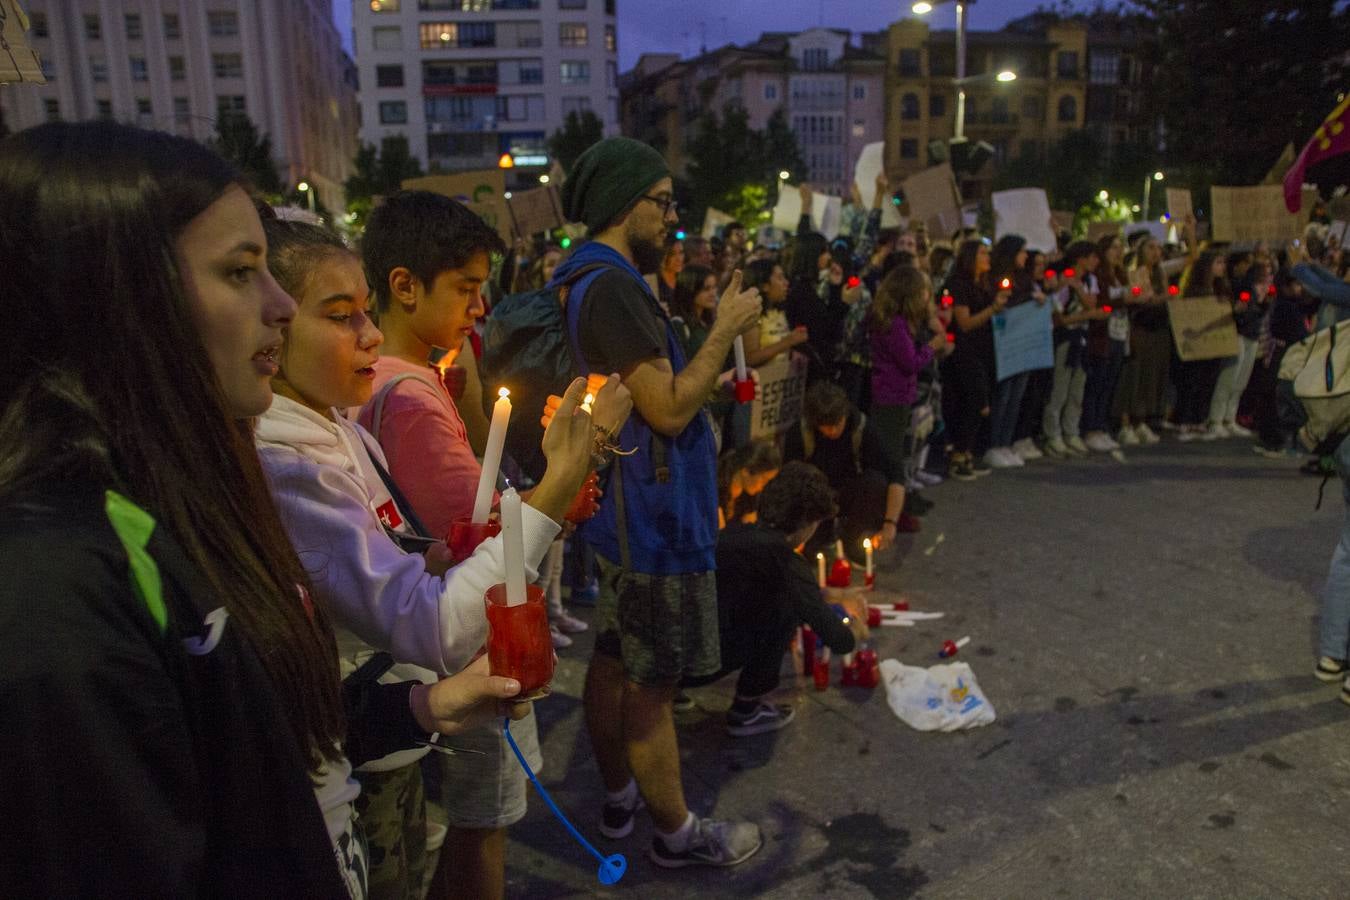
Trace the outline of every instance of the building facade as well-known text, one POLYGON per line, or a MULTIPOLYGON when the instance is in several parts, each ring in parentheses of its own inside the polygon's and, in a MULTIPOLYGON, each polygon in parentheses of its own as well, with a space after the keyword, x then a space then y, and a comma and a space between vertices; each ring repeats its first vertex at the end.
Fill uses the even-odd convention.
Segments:
POLYGON ((412 153, 431 171, 462 171, 496 166, 503 153, 537 162, 546 152, 546 137, 562 127, 568 113, 592 111, 603 123, 607 134, 619 131, 616 0, 353 0, 354 44, 360 81, 361 141, 378 145, 388 136, 406 135, 412 153))
MULTIPOLYGON (((1087 102, 1088 70, 1087 28, 1076 22, 1061 22, 1036 31, 967 32, 965 137, 988 143, 994 150, 992 166, 1019 157, 1044 154, 1049 146, 1069 132, 1084 127, 1087 102), (993 76, 1003 70, 1014 70, 1018 79, 1009 83, 998 83, 993 76)), ((891 24, 887 36, 885 129, 887 173, 900 179, 930 166, 929 142, 945 142, 954 135, 957 97, 955 31, 933 31, 923 20, 907 19, 891 24)), ((963 192, 973 199, 986 187, 989 177, 963 177, 963 192)))
POLYGON ((204 140, 212 138, 218 116, 243 112, 271 139, 273 155, 283 181, 292 186, 304 180, 315 186, 320 200, 331 209, 343 208, 343 183, 350 174, 356 150, 357 114, 354 67, 333 24, 327 0, 25 0, 32 23, 30 38, 42 61, 47 85, 13 84, 0 87, 0 107, 9 128, 16 130, 47 121, 113 119, 204 140))
POLYGON ((822 191, 847 197, 855 161, 866 143, 883 140, 885 115, 884 98, 885 58, 851 44, 848 31, 820 28, 797 33, 765 33, 754 43, 741 47, 729 45, 681 62, 671 55, 647 55, 623 78, 623 131, 660 149, 675 172, 684 174, 688 163, 686 150, 705 111, 720 113, 730 104, 744 108, 751 128, 763 129, 773 114, 781 109, 797 139, 810 183, 822 191))

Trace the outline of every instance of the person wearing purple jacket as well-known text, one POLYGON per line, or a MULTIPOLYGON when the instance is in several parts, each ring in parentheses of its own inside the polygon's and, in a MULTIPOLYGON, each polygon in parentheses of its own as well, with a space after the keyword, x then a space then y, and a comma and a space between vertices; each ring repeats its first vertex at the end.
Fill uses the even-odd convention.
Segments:
POLYGON ((883 546, 890 545, 895 539, 899 517, 904 505, 907 458, 905 451, 912 407, 918 397, 918 375, 939 352, 946 352, 946 331, 937 323, 929 324, 934 336, 924 344, 917 344, 914 336, 933 315, 931 287, 927 275, 911 265, 895 268, 879 285, 868 318, 872 366, 871 380, 872 392, 871 421, 881 438, 887 457, 889 482, 886 501, 886 514, 881 536, 883 546))

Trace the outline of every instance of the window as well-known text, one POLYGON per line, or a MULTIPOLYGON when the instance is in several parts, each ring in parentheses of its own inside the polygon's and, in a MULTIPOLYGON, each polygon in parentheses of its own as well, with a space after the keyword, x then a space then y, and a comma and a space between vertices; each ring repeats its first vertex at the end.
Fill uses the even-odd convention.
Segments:
POLYGON ((587 5, 587 0, 558 0, 558 8, 561 10, 585 10, 587 5))
POLYGON ((542 95, 515 95, 509 96, 497 97, 495 101, 495 114, 498 121, 515 122, 536 121, 544 119, 544 99, 542 95))
POLYGON ((590 79, 589 70, 589 62, 583 61, 563 61, 560 67, 562 84, 588 84, 590 79))
POLYGON ((143 82, 148 81, 148 76, 147 63, 145 57, 133 57, 129 57, 130 76, 132 81, 143 82))
POLYGON ((46 82, 51 83, 56 80, 56 68, 54 62, 49 58, 43 58, 41 61, 41 69, 46 82))
POLYGON ((376 69, 376 79, 378 87, 404 87, 404 69, 402 65, 378 65, 376 69))
POLYGON ((811 48, 804 50, 802 58, 802 66, 805 71, 821 71, 829 67, 828 49, 822 48, 811 48))
POLYGON ((1009 122, 1010 116, 1008 99, 1005 97, 996 97, 992 99, 991 121, 996 124, 1005 124, 1009 122))
POLYGON ((617 52, 617 39, 615 26, 611 25, 605 25, 604 38, 606 52, 617 52))
POLYGON ((185 62, 183 56, 170 56, 168 59, 168 67, 171 80, 176 81, 182 81, 186 79, 185 62))
POLYGON ((422 79, 424 85, 452 85, 456 83, 456 74, 454 64, 446 62, 428 62, 423 64, 422 79))
POLYGON ((866 98, 866 86, 863 84, 855 84, 852 88, 852 99, 855 101, 864 101, 866 98))
POLYGON ((1036 96, 1028 96, 1023 98, 1022 107, 1022 113, 1023 117, 1034 120, 1039 121, 1044 118, 1044 111, 1041 98, 1036 96))
POLYGON ((560 27, 559 46, 572 48, 588 46, 588 29, 585 23, 562 23, 560 27))
POLYGON ((542 60, 520 60, 519 81, 522 84, 543 84, 543 65, 542 60))
POLYGON ((492 47, 496 46, 495 23, 420 23, 419 28, 420 45, 422 49, 435 49, 447 47, 469 48, 474 47, 492 47))
POLYGON ((946 99, 945 95, 939 94, 935 94, 930 97, 929 104, 931 118, 939 118, 945 116, 945 109, 946 99))
POLYGON ((399 12, 401 8, 401 0, 369 0, 370 9, 374 13, 384 13, 399 12))
POLYGON ((98 15, 86 14, 83 18, 84 30, 86 39, 91 40, 97 40, 101 39, 101 23, 98 15))
POLYGON ((237 36, 239 32, 238 14, 234 11, 208 11, 208 18, 209 33, 213 37, 226 37, 237 36))
POLYGON ((493 62, 471 64, 467 66, 465 83, 479 85, 495 85, 499 83, 497 64, 493 62))
POLYGON ((97 114, 99 119, 112 119, 113 115, 111 101, 106 99, 101 99, 97 101, 97 114))
POLYGON ((612 16, 616 15, 616 0, 605 0, 605 11, 606 15, 612 16))
POLYGON ((542 34, 540 22, 535 21, 515 23, 516 41, 516 46, 520 48, 536 48, 542 46, 542 34))
POLYGON ((900 155, 902 159, 918 159, 918 141, 915 139, 902 139, 900 143, 900 155))
POLYGON ((397 26, 385 26, 372 28, 372 45, 374 50, 401 50, 401 29, 397 26))
POLYGON ((459 29, 459 47, 496 47, 495 23, 463 23, 459 29))
POLYGON ((139 116, 151 116, 154 112, 150 98, 137 98, 136 103, 137 112, 139 116))
POLYGON ((165 14, 163 17, 163 25, 164 35, 166 39, 177 39, 181 38, 181 28, 179 16, 176 14, 165 14))
POLYGON ((381 101, 379 105, 379 119, 381 124, 407 124, 407 105, 405 101, 381 101))
POLYGON ((427 136, 428 157, 437 158, 478 157, 484 156, 489 150, 487 139, 491 136, 481 133, 471 132, 469 133, 434 133, 427 136))
POLYGON ((189 99, 184 96, 177 96, 173 98, 173 112, 175 117, 182 117, 190 115, 189 99))
POLYGON ((246 113, 246 108, 245 97, 242 95, 217 95, 217 118, 225 118, 233 114, 242 114, 246 113))
POLYGON ((44 110, 46 122, 55 122, 60 121, 60 112, 59 101, 56 99, 49 98, 44 100, 44 110))
POLYGON ((217 78, 239 78, 243 76, 242 56, 234 52, 225 54, 212 54, 213 75, 217 78))
POLYGON ((565 118, 569 113, 575 113, 579 114, 591 111, 591 105, 590 98, 585 96, 579 96, 575 97, 562 97, 562 112, 565 118))
POLYGON ((106 82, 108 78, 107 65, 103 60, 93 57, 89 58, 89 65, 92 81, 97 82, 106 82))
POLYGON ((1112 85, 1123 82, 1120 75, 1120 67, 1121 59, 1118 53, 1113 51, 1094 51, 1089 58, 1089 81, 1093 84, 1112 85))
POLYGON ((1060 78, 1067 79, 1077 78, 1078 70, 1078 56, 1077 52, 1067 51, 1058 53, 1057 58, 1057 73, 1060 78))
POLYGON ((921 55, 919 49, 900 49, 898 63, 900 75, 904 77, 918 77, 921 73, 921 55))
POLYGON ((1076 99, 1072 96, 1067 95, 1060 98, 1058 102, 1058 120, 1061 122, 1074 122, 1077 118, 1077 110, 1076 99))
POLYGON ((617 63, 611 59, 606 62, 606 86, 611 89, 617 88, 618 84, 618 72, 617 63))
POLYGON ((776 101, 778 98, 778 87, 776 84, 765 83, 763 92, 765 101, 776 101))
POLYGON ((907 93, 903 95, 901 103, 901 118, 905 120, 917 120, 920 116, 920 109, 919 100, 917 94, 911 93, 907 93))
POLYGON ((136 14, 125 14, 124 19, 125 35, 128 40, 140 40, 143 36, 142 20, 140 15, 136 14))
POLYGON ((46 15, 42 13, 34 13, 30 14, 31 33, 34 38, 45 38, 49 36, 49 32, 46 15))

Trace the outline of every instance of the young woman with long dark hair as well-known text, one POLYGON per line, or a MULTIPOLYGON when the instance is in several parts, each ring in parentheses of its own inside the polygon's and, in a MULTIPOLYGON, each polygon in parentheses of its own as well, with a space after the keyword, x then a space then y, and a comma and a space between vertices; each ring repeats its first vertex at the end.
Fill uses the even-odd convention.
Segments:
POLYGON ((977 456, 980 443, 988 443, 988 426, 995 375, 993 336, 990 323, 994 315, 1005 307, 1011 295, 1011 289, 994 291, 990 286, 990 248, 983 240, 966 240, 960 245, 945 287, 952 297, 955 350, 943 365, 943 385, 953 392, 952 405, 955 414, 952 420, 954 449, 951 457, 950 474, 960 480, 971 480, 990 471, 977 456))
MULTIPOLYGON (((1175 422, 1179 428, 1178 439, 1182 441, 1200 440, 1208 437, 1206 424, 1210 403, 1223 360, 1206 360, 1178 361, 1172 372, 1176 391, 1175 422)), ((1212 296, 1231 302, 1232 293, 1227 275, 1227 259, 1221 251, 1208 249, 1201 252, 1197 260, 1183 276, 1182 299, 1174 302, 1187 302, 1194 298, 1212 296)))

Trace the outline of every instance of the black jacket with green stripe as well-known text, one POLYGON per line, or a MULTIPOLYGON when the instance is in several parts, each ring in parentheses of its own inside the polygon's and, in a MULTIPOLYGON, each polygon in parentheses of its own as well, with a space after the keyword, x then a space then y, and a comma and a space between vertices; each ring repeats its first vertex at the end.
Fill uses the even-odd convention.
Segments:
POLYGON ((134 896, 139 897, 346 897, 305 764, 266 671, 244 639, 220 612, 219 600, 179 550, 143 511, 95 486, 58 487, 0 509, 0 809, 6 837, 0 850, 0 897, 134 896))

